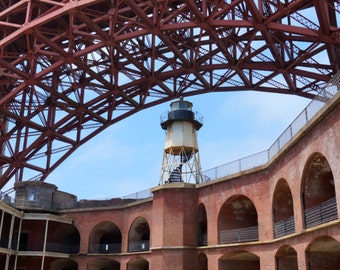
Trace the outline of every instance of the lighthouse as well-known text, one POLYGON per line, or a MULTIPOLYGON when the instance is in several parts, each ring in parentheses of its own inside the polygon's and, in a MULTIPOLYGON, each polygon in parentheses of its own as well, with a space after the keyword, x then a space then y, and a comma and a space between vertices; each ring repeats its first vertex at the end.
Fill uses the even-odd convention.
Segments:
POLYGON ((179 100, 175 101, 170 104, 170 111, 161 116, 161 127, 166 131, 166 135, 160 181, 160 184, 183 182, 192 183, 200 183, 202 179, 199 155, 199 151, 196 132, 202 127, 202 117, 196 112, 192 112, 192 103, 181 98, 179 100))

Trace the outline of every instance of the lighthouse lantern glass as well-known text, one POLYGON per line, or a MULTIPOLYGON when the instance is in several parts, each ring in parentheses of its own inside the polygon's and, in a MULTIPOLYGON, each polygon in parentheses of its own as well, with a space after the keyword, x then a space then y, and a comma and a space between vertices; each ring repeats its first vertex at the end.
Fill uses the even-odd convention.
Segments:
POLYGON ((176 101, 172 103, 171 104, 170 106, 172 111, 177 110, 187 110, 192 111, 192 106, 193 106, 191 102, 185 101, 176 101))

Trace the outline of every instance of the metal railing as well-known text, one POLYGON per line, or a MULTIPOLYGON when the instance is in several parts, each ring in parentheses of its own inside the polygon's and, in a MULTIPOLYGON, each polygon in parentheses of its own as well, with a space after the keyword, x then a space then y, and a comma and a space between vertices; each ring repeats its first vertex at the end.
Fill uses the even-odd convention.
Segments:
POLYGON ((199 237, 198 242, 198 246, 207 246, 207 233, 202 233, 199 237))
MULTIPOLYGON (((202 124, 203 122, 203 117, 199 112, 195 111, 189 111, 193 113, 193 120, 197 121, 202 124)), ((162 123, 168 120, 169 120, 169 116, 170 110, 167 111, 161 114, 160 119, 160 123, 162 123)))
POLYGON ((290 217, 285 219, 274 223, 274 234, 275 238, 283 237, 283 236, 291 234, 295 232, 295 225, 294 216, 292 216, 290 217))
POLYGON ((121 253, 121 243, 108 243, 106 244, 91 244, 90 247, 90 253, 95 253, 99 254, 103 253, 107 254, 108 253, 121 253))
MULTIPOLYGON (((46 252, 60 253, 69 254, 77 254, 79 251, 79 245, 77 246, 65 244, 50 242, 46 242, 46 252)), ((28 246, 27 243, 19 242, 19 246, 17 245, 17 241, 12 241, 11 248, 12 250, 26 251, 43 252, 43 243, 36 244, 30 243, 28 246)), ((7 248, 6 243, 5 245, 3 244, 7 241, 0 241, 2 242, 0 245, 2 247, 7 248)))
POLYGON ((260 152, 247 157, 230 162, 208 170, 202 172, 203 178, 203 182, 205 182, 216 179, 220 178, 237 173, 266 164, 269 160, 268 159, 268 154, 267 150, 260 152))
MULTIPOLYGON (((1 190, 0 193, 0 200, 8 205, 13 206, 15 202, 15 199, 6 193, 1 193, 1 190)), ((14 193, 14 188, 13 191, 14 193)))
POLYGON ((75 246, 66 244, 55 243, 51 242, 47 242, 46 245, 46 251, 49 252, 59 253, 70 254, 77 254, 79 251, 79 246, 75 246))
POLYGON ((307 228, 309 228, 315 226, 334 220, 338 218, 336 199, 336 197, 334 197, 317 205, 311 208, 304 210, 305 226, 307 228))
POLYGON ((128 251, 131 252, 147 251, 150 250, 150 241, 148 240, 144 240, 146 241, 129 242, 128 247, 128 251))
POLYGON ((293 137, 311 120, 324 105, 328 103, 337 92, 340 87, 340 73, 337 73, 325 86, 320 92, 320 95, 315 97, 299 115, 295 119, 281 134, 277 140, 266 150, 257 153, 222 165, 202 172, 203 176, 203 182, 209 181, 251 169, 267 164, 284 146, 288 144, 293 137))
POLYGON ((132 199, 137 200, 144 199, 152 197, 152 193, 150 189, 146 189, 148 190, 145 190, 138 192, 122 197, 122 199, 132 199))
POLYGON ((255 226, 251 227, 237 229, 227 230, 221 230, 220 233, 220 244, 227 244, 232 243, 247 242, 258 241, 259 237, 258 236, 258 226, 255 226))
POLYGON ((9 245, 9 242, 10 240, 6 238, 1 238, 0 243, 0 247, 2 248, 6 248, 6 249, 10 248, 12 250, 17 250, 18 243, 17 241, 12 239, 11 243, 9 245))

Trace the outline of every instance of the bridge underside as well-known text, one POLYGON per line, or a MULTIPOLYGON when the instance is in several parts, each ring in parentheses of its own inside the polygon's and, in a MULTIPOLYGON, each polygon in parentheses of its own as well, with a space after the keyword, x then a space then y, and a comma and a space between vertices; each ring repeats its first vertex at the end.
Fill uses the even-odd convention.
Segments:
POLYGON ((11 180, 43 180, 76 149, 109 126, 141 110, 181 96, 188 96, 212 92, 253 90, 297 95, 309 98, 319 95, 324 86, 339 69, 340 61, 340 39, 339 35, 340 3, 334 0, 183 0, 35 0, 0 0, 0 138, 2 174, 0 178, 0 189, 11 180))

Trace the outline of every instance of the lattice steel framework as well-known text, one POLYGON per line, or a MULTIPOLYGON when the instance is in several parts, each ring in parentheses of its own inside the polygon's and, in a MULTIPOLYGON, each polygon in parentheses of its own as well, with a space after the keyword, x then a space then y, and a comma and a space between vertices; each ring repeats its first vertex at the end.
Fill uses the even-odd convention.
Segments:
POLYGON ((53 170, 81 145, 112 124, 141 110, 178 97, 221 91, 252 90, 300 95, 309 98, 315 96, 324 83, 339 69, 340 59, 339 15, 340 11, 339 0, 130 0, 0 0, 0 115, 1 123, 0 138, 2 174, 0 178, 0 189, 11 180, 19 181, 31 179, 43 181, 53 170))

